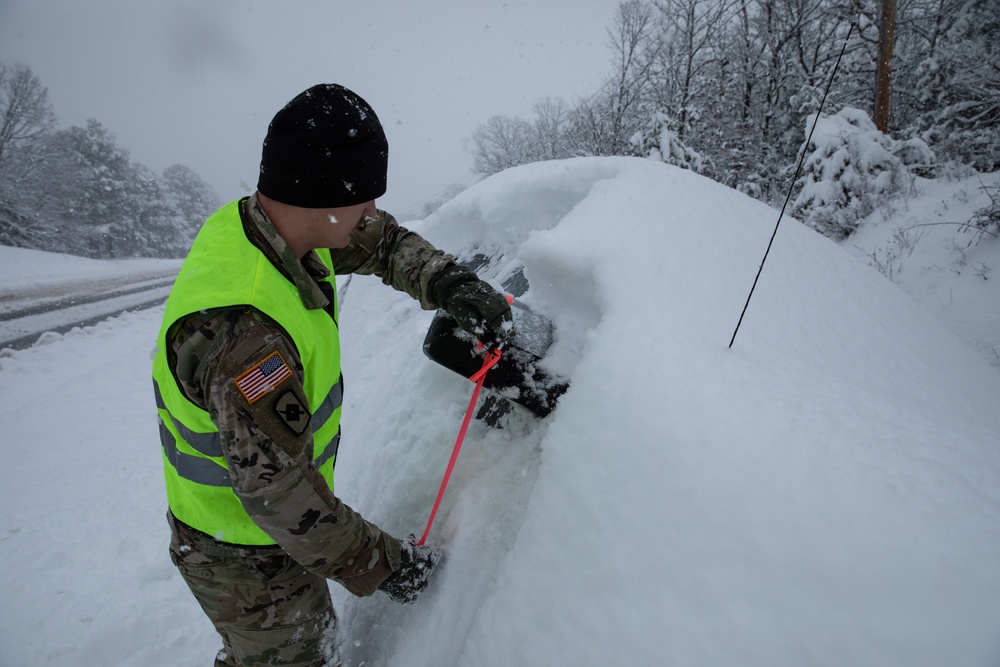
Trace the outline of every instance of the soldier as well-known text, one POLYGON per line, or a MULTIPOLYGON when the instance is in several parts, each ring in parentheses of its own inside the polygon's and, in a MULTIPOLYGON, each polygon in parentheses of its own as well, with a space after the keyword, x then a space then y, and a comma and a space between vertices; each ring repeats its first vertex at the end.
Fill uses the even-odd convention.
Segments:
POLYGON ((335 272, 374 275, 417 300, 424 309, 443 308, 488 345, 499 345, 510 331, 511 311, 504 297, 446 254, 374 206, 386 189, 388 145, 377 115, 361 97, 339 85, 321 84, 302 92, 274 116, 264 141, 257 192, 223 207, 206 221, 189 252, 168 300, 154 356, 153 376, 160 427, 171 531, 170 556, 224 641, 215 666, 257 665, 330 666, 339 664, 335 639, 336 618, 326 582, 329 578, 360 597, 382 590, 399 603, 411 603, 424 588, 441 552, 390 535, 341 502, 333 493, 333 471, 339 442, 342 393, 335 272))

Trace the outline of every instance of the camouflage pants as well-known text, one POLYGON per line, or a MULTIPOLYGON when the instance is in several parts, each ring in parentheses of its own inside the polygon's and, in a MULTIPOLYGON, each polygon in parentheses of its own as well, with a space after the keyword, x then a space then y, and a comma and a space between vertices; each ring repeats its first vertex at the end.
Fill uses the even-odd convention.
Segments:
POLYGON ((277 547, 241 547, 220 543, 180 522, 168 513, 172 532, 170 555, 185 581, 222 638, 224 649, 216 658, 215 667, 250 667, 277 665, 292 667, 336 667, 339 663, 336 645, 336 617, 325 579, 309 572, 277 547))

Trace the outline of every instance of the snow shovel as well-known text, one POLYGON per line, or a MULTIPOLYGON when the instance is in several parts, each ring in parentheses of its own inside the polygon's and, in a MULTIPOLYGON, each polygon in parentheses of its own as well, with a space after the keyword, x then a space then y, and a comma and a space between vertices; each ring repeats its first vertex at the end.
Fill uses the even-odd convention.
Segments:
MULTIPOLYGON (((557 400, 569 388, 566 381, 551 375, 538 365, 551 344, 553 327, 550 320, 535 313, 518 301, 514 301, 512 307, 514 334, 510 342, 503 348, 500 360, 486 373, 483 386, 491 391, 477 417, 484 419, 492 426, 496 426, 498 419, 511 410, 510 401, 522 406, 539 417, 545 417, 555 409, 557 400)), ((483 349, 476 349, 478 343, 473 336, 459 328, 455 320, 443 311, 438 311, 432 321, 423 344, 423 351, 428 358, 466 378, 473 376, 483 366, 483 349)))

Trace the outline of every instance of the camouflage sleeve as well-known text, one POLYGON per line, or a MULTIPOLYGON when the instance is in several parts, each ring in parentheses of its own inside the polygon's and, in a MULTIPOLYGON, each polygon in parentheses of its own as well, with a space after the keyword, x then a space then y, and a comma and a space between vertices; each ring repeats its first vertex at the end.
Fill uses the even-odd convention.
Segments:
POLYGON ((456 263, 454 257, 436 248, 418 234, 399 225, 393 216, 380 209, 376 215, 362 223, 352 234, 350 243, 346 248, 331 250, 335 269, 339 276, 354 273, 365 275, 377 275, 385 284, 408 294, 419 302, 424 309, 434 309, 441 306, 431 299, 429 285, 434 277, 441 271, 456 263))
MULTIPOLYGON (((300 564, 317 574, 336 581, 356 595, 369 595, 400 566, 399 542, 339 500, 329 488, 321 475, 312 467, 313 444, 299 355, 282 330, 256 311, 243 312, 224 311, 205 320, 196 329, 206 341, 199 354, 192 354, 196 336, 173 346, 179 350, 187 349, 189 358, 198 358, 196 376, 189 379, 207 399, 206 406, 219 431, 235 491, 252 520, 300 564), (258 395, 244 393, 235 381, 275 353, 291 372, 271 389, 258 395)), ((184 367, 178 354, 178 369, 184 367)))

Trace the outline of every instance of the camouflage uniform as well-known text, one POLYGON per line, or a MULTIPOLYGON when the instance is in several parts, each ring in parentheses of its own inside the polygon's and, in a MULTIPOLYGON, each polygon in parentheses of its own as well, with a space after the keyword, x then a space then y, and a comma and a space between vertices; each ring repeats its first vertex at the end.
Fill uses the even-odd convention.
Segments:
MULTIPOLYGON (((400 543, 339 500, 311 465, 313 445, 301 362, 291 341, 279 326, 258 310, 226 308, 190 315, 172 327, 168 336, 170 365, 184 394, 195 404, 207 410, 218 429, 235 491, 252 520, 277 542, 277 546, 253 547, 221 543, 170 516, 172 559, 222 637, 224 646, 216 665, 337 665, 334 637, 336 619, 325 579, 335 580, 357 596, 371 595, 400 565, 400 543), (238 389, 234 380, 277 350, 295 373, 281 387, 250 403, 238 389)), ((455 264, 455 259, 404 228, 381 210, 354 230, 348 247, 331 251, 338 275, 353 273, 378 276, 387 284, 414 297, 426 309, 436 308, 427 286, 439 272, 455 264)), ((333 295, 324 293, 315 279, 330 273, 311 250, 299 261, 274 228, 254 195, 240 206, 250 238, 296 287, 307 309, 327 308, 333 295)))

